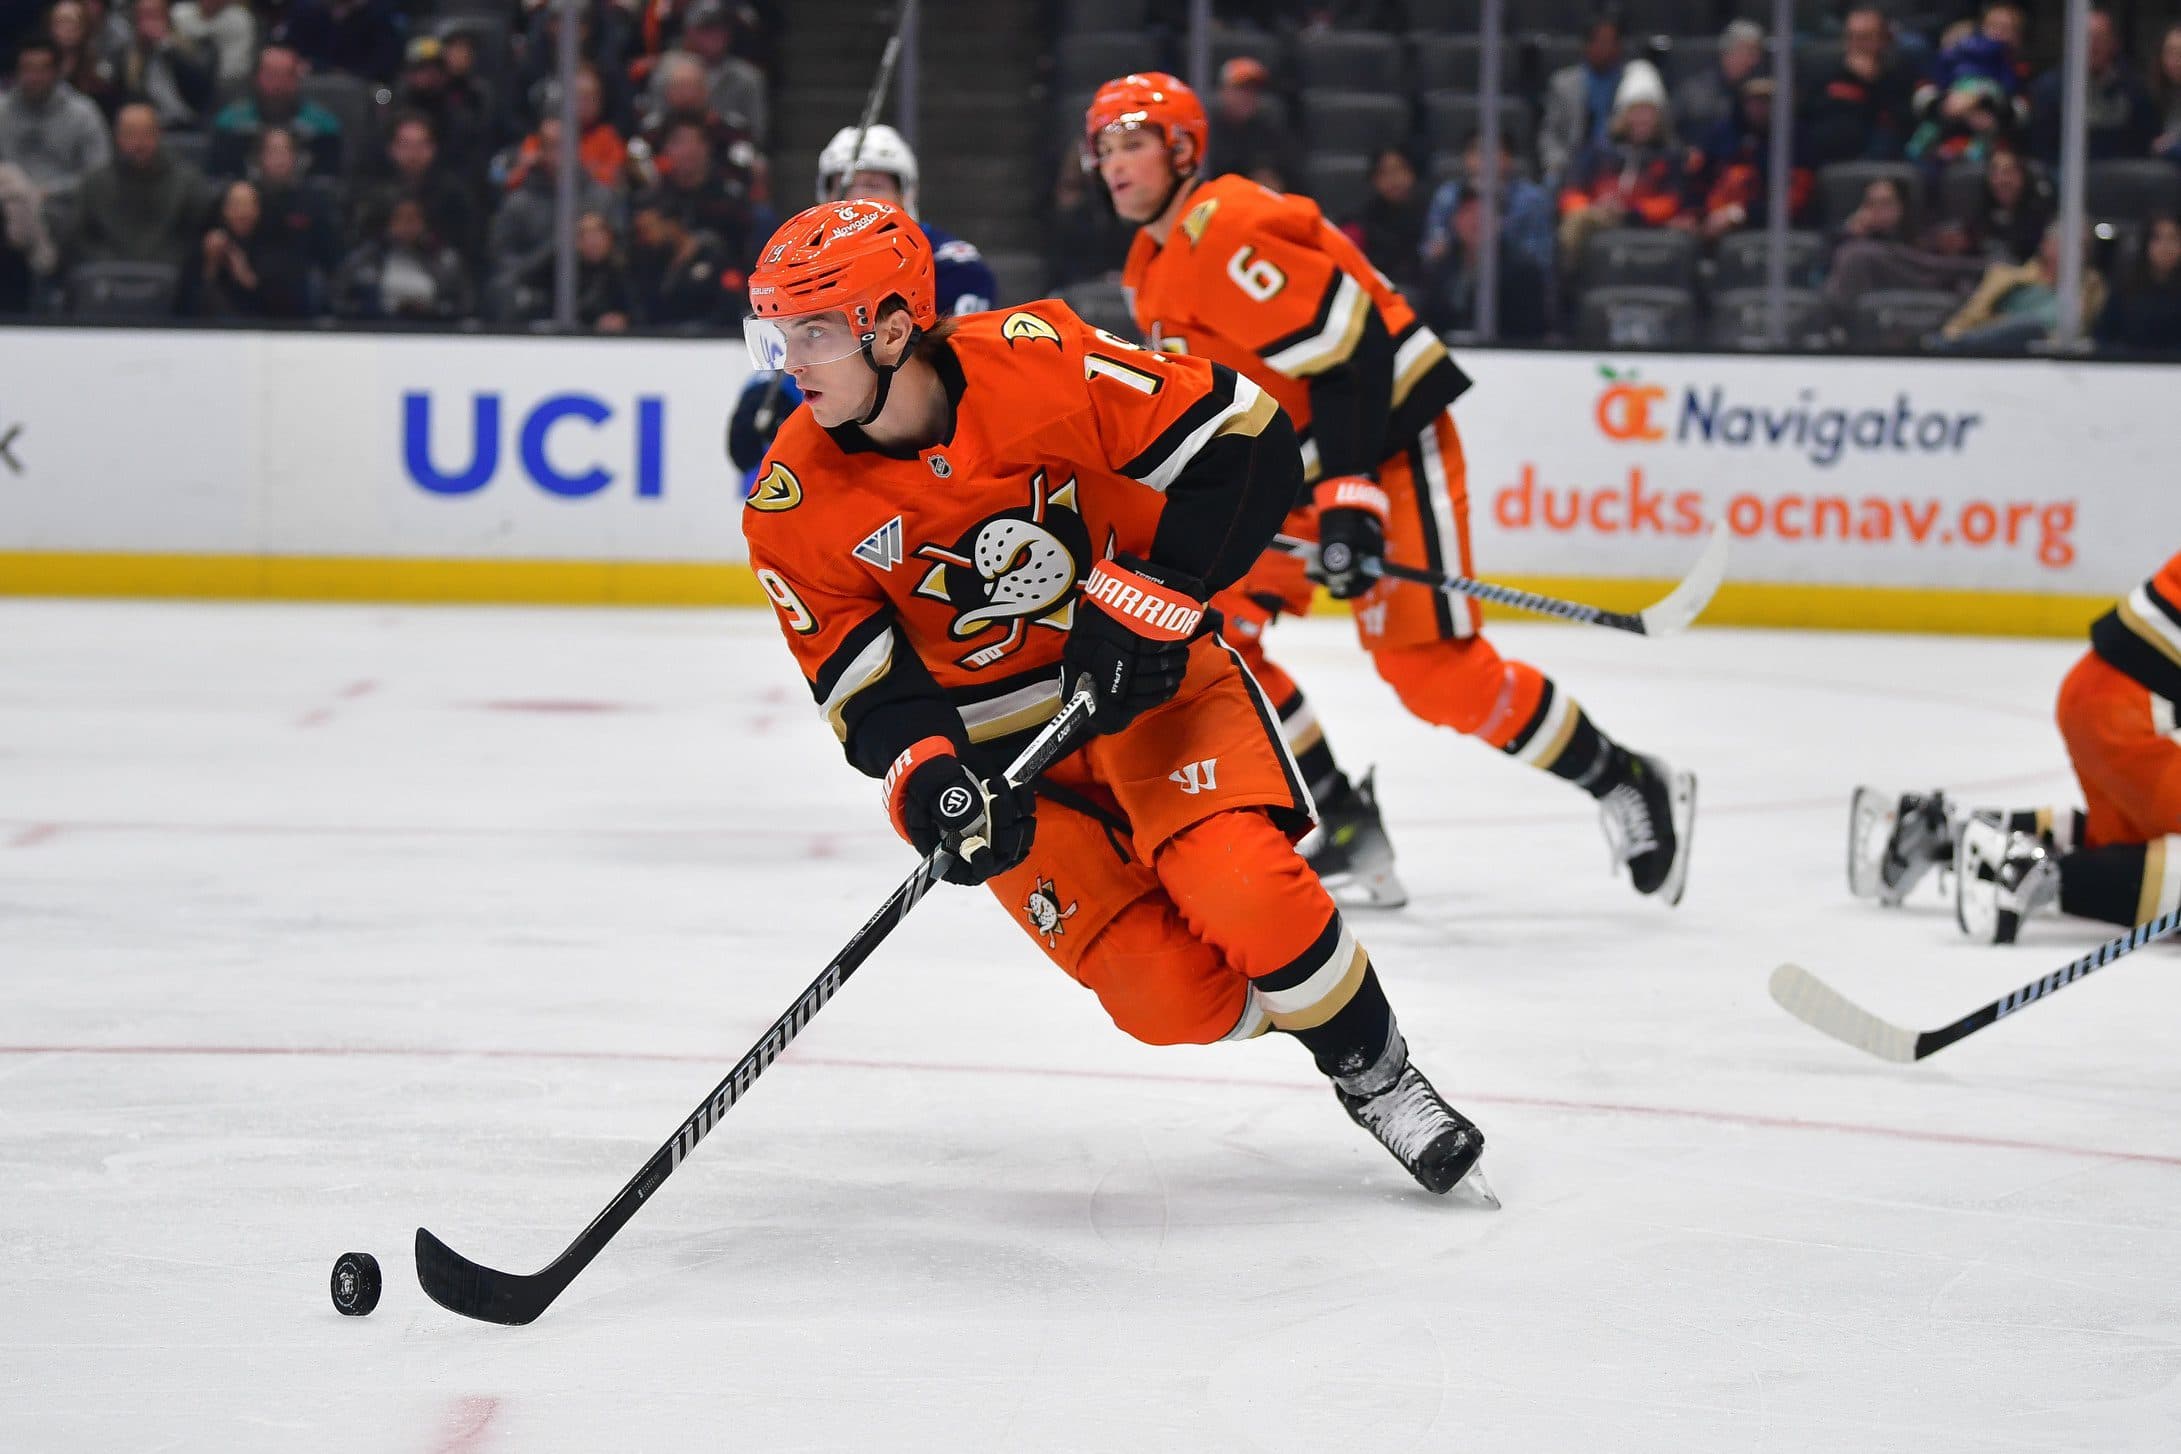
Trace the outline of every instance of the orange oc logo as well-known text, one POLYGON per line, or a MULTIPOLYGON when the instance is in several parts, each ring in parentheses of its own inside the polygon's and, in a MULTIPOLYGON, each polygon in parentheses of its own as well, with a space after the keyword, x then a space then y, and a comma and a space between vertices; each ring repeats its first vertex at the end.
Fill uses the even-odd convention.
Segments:
POLYGON ((1606 438, 1619 442, 1660 440, 1665 437, 1665 430, 1653 421, 1652 408, 1665 399, 1667 391, 1660 385, 1639 383, 1633 371, 1624 378, 1602 364, 1599 371, 1609 383, 1596 400, 1594 419, 1600 431, 1606 438))

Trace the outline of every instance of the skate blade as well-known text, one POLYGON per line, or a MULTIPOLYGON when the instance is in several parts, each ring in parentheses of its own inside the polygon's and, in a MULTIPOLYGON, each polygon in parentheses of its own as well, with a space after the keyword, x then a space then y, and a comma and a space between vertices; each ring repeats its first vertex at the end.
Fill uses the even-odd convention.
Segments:
POLYGON ((1321 882, 1338 907, 1385 910, 1399 909, 1407 904, 1408 896, 1405 887, 1390 870, 1358 872, 1353 871, 1321 876, 1321 882))
POLYGON ((1852 897, 1886 902, 1880 867, 1885 844, 1890 838, 1896 818, 1898 797, 1866 786, 1857 786, 1851 800, 1847 863, 1848 886, 1852 897))
POLYGON ((1450 1197, 1470 1202, 1483 1208, 1496 1211, 1502 1209, 1502 1203, 1484 1176, 1481 1157, 1448 1192, 1450 1197))

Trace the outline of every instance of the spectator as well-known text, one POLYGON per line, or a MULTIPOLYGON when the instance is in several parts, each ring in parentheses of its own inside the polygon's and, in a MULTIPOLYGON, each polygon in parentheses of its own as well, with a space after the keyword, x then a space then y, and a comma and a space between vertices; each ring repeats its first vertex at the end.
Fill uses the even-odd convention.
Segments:
POLYGON ((1221 68, 1214 100, 1204 175, 1210 177, 1232 172, 1248 175, 1268 166, 1284 179, 1301 175, 1302 149, 1293 131, 1275 118, 1265 102, 1271 79, 1268 69, 1255 58, 1240 56, 1229 59, 1221 68))
POLYGON ((1584 245, 1592 232, 1613 227, 1687 225, 1682 168, 1668 137, 1663 84, 1648 61, 1629 64, 1614 101, 1608 140, 1584 144, 1568 167, 1561 191, 1559 247, 1563 271, 1570 273, 1579 265, 1584 245))
POLYGON ((344 73, 390 83, 402 58, 402 9, 392 0, 289 0, 273 33, 274 42, 292 48, 313 70, 344 73))
POLYGON ((1849 10, 1844 21, 1844 53, 1838 66, 1817 86, 1804 111, 1804 128, 1813 167, 1844 161, 1897 159, 1902 156, 1914 121, 1914 80, 1909 66, 1895 55, 1893 27, 1884 10, 1873 4, 1858 4, 1849 10))
MULTIPOLYGON (((602 332, 626 332, 632 323, 634 292, 611 219, 602 212, 585 212, 578 220, 576 239, 577 266, 575 296, 577 320, 584 326, 602 332)), ((556 284, 556 258, 549 256, 540 260, 522 283, 529 316, 547 317, 556 284)))
POLYGON ((18 47, 15 88, 0 96, 0 163, 15 163, 45 197, 71 194, 92 171, 109 163, 111 151, 106 125, 96 106, 59 78, 58 53, 50 40, 35 37, 18 47))
MULTIPOLYGON (((605 90, 607 115, 624 119, 632 111, 626 91, 631 24, 627 7, 618 0, 578 0, 577 54, 598 67, 605 90)), ((544 115, 539 103, 546 88, 558 81, 559 3, 532 2, 524 42, 518 51, 521 63, 514 79, 516 106, 509 108, 523 128, 544 115)))
MULTIPOLYGON (((769 114, 764 76, 754 65, 730 53, 733 34, 728 9, 718 0, 700 0, 690 11, 684 24, 679 50, 670 54, 694 57, 704 70, 711 110, 749 134, 761 148, 768 135, 769 114)), ((654 91, 655 110, 662 97, 654 91)))
POLYGON ((328 276, 340 260, 342 236, 337 213, 338 199, 331 182, 305 175, 306 160, 292 133, 280 126, 269 126, 262 131, 249 175, 256 187, 265 229, 287 234, 303 251, 314 273, 328 276))
POLYGON ((208 185, 196 168, 165 153, 157 114, 147 104, 125 106, 116 121, 113 160, 82 183, 71 262, 166 262, 180 267, 195 242, 207 201, 208 185))
POLYGON ((2181 351, 2181 219, 2164 213, 2149 220, 2140 257, 2098 320, 2097 341, 2108 349, 2169 352, 2181 351))
POLYGON ((422 207, 414 199, 398 199, 389 210, 381 236, 355 249, 342 263, 331 288, 335 315, 351 319, 387 319, 443 321, 465 317, 471 312, 471 286, 458 254, 431 235, 422 207))
POLYGON ((135 0, 131 10, 133 25, 123 44, 109 54, 116 86, 116 107, 132 103, 150 104, 168 130, 199 128, 214 97, 214 68, 210 57, 175 32, 167 0, 135 0))
POLYGON ((669 129, 661 157, 662 180, 655 193, 660 201, 674 209, 693 231, 714 236, 726 250, 726 256, 739 268, 747 265, 768 233, 759 231, 755 212, 745 192, 717 172, 703 129, 691 124, 679 124, 669 129))
MULTIPOLYGON (((2122 62, 2118 33, 2111 13, 2103 9, 2091 9, 2087 18, 2087 155, 2090 161, 2147 156, 2160 129, 2160 118, 2145 87, 2122 62)), ((2030 133, 2032 154, 2051 165, 2059 160, 2064 74, 2057 66, 2037 79, 2030 93, 2030 133)))
POLYGON ((1045 289, 1053 293, 1075 282, 1097 279, 1119 279, 1131 241, 1130 234, 1108 206, 1094 196, 1078 155, 1071 150, 1062 160, 1053 190, 1047 228, 1045 289))
POLYGON ((1878 289, 1960 290, 1972 286, 1982 275, 1986 260, 1968 252, 1966 233, 1957 226, 1919 240, 1908 234, 1908 196, 1899 178, 1885 177, 1871 179, 1859 207, 1844 221, 1824 287, 1825 295, 1837 312, 1844 312, 1859 295, 1878 289))
POLYGON ((1995 151, 1986 162, 1980 205, 1971 241, 1987 260, 2019 264, 2032 259, 2057 210, 2049 184, 2041 174, 2033 173, 2019 153, 2005 148, 1995 151))
POLYGON ((209 318, 301 318, 310 312, 310 262, 302 242, 282 228, 266 226, 257 190, 249 181, 234 181, 225 188, 218 217, 199 242, 196 254, 183 274, 180 311, 186 316, 209 318))
POLYGON ((100 108, 102 115, 112 115, 118 106, 112 63, 98 47, 84 5, 78 0, 56 0, 46 16, 47 33, 54 45, 61 79, 100 108))
POLYGON ((1419 292, 1421 245, 1426 207, 1417 190, 1418 175, 1415 166, 1401 149, 1387 146, 1374 157, 1369 177, 1369 193, 1357 217, 1342 228, 1358 243, 1371 263, 1402 292, 1414 296, 1419 292))
POLYGON ((39 190, 20 167, 12 163, 0 162, 0 314, 21 314, 29 311, 38 280, 50 275, 58 264, 58 250, 45 224, 39 190))
MULTIPOLYGON (((1937 351, 1987 350, 2019 352, 2053 334, 2059 322, 2058 272, 2060 235, 2058 223, 2047 228, 2035 257, 2023 265, 1993 262, 1986 269, 1972 296, 1927 344, 1937 351)), ((2106 287, 2102 276, 2086 265, 2081 284, 2081 323, 2087 331, 2097 319, 2105 303, 2106 287)), ((2084 240, 2086 257, 2089 239, 2084 240)))
MULTIPOLYGON (((1704 143, 1696 172, 1696 190, 1702 199, 1700 228, 1705 238, 1715 240, 1733 230, 1761 224, 1768 204, 1774 84, 1770 77, 1758 76, 1744 82, 1735 116, 1720 125, 1704 143)), ((1789 223, 1799 225, 1807 212, 1815 189, 1813 173, 1799 162, 1791 164, 1788 191, 1789 223)))
MULTIPOLYGON (((1546 188, 1517 174, 1503 132, 1500 144, 1498 214, 1499 243, 1497 300, 1499 337, 1510 339, 1541 339, 1550 327, 1554 239, 1554 204, 1546 188)), ((1481 138, 1474 134, 1465 140, 1461 176, 1440 186, 1433 197, 1419 250, 1425 278, 1423 311, 1435 330, 1471 329, 1475 322, 1475 266, 1480 247, 1482 151, 1481 138)))
POLYGON ((481 193, 497 134, 487 92, 456 87, 445 65, 446 47, 439 38, 427 35, 412 38, 406 47, 404 68, 396 93, 396 109, 423 115, 430 123, 440 165, 472 189, 481 193))
POLYGON ((656 194, 648 194, 636 204, 633 232, 634 240, 628 271, 641 321, 652 327, 669 328, 730 324, 742 316, 747 307, 739 271, 731 268, 720 239, 690 228, 675 208, 662 202, 656 194))
POLYGON ((216 98, 234 99, 245 93, 257 59, 257 24, 245 0, 180 0, 171 10, 174 30, 197 50, 211 58, 215 76, 216 98))
POLYGON ((1702 136, 1731 115, 1740 85, 1757 72, 1764 59, 1765 31, 1752 20, 1738 19, 1725 26, 1715 62, 1701 74, 1681 80, 1674 95, 1675 116, 1685 135, 1702 136))
POLYGON ((95 54, 104 56, 125 44, 131 31, 131 21, 122 15, 115 14, 109 7, 108 0, 78 0, 83 9, 90 46, 95 54))
MULTIPOLYGON (((578 70, 576 88, 577 113, 579 124, 579 162, 596 183, 610 189, 623 186, 629 161, 628 147, 620 132, 604 118, 603 92, 596 69, 585 62, 578 70)), ((536 161, 538 139, 533 135, 523 140, 506 182, 510 189, 520 188, 536 161)), ((543 114, 557 115, 559 110, 557 87, 545 99, 543 114)))
MULTIPOLYGON (((1547 181, 1563 178, 1585 145, 1606 146, 1619 111, 1619 96, 1624 70, 1622 27, 1618 19, 1608 13, 1593 18, 1586 30, 1582 60, 1555 73, 1549 79, 1538 143, 1540 164, 1547 181)), ((1657 103, 1663 120, 1666 90, 1655 69, 1644 63, 1658 92, 1657 103)))
MULTIPOLYGON (((497 314, 520 316, 526 309, 519 296, 526 279, 534 275, 541 260, 551 262, 556 244, 556 180, 558 175, 560 122, 548 116, 536 131, 537 160, 522 185, 506 194, 491 222, 489 242, 491 288, 497 314)), ((595 211, 612 217, 619 209, 615 196, 585 174, 577 177, 576 206, 578 213, 595 211)))
POLYGON ((2153 154, 2181 164, 2181 22, 2168 28, 2161 39, 2150 92, 2161 131, 2152 144, 2153 154))
POLYGON ((383 232, 385 214, 397 197, 419 201, 433 235, 458 251, 472 265, 483 254, 483 210, 475 193, 440 164, 431 123, 422 113, 404 112, 396 116, 388 131, 385 175, 354 185, 348 235, 359 242, 383 232))
POLYGON ((343 140, 339 121, 329 110, 300 96, 301 64, 294 52, 282 46, 268 45, 259 56, 251 94, 224 107, 214 120, 210 158, 211 169, 220 176, 239 176, 263 126, 278 124, 290 130, 310 153, 314 171, 331 177, 341 173, 343 140))
POLYGON ((1940 164, 1961 160, 1983 160, 1998 146, 2016 144, 2027 109, 2018 54, 2025 24, 2022 10, 2008 0, 1986 4, 1978 28, 1942 47, 1930 74, 1912 98, 1919 123, 1906 148, 1908 158, 1940 164))
POLYGON ((702 64, 687 55, 671 55, 663 59, 655 74, 662 105, 641 137, 642 148, 631 147, 632 171, 646 173, 642 178, 645 186, 654 185, 670 166, 665 156, 668 131, 678 124, 696 125, 705 133, 711 158, 724 184, 731 188, 739 184, 754 198, 761 196, 757 173, 763 162, 747 133, 726 121, 711 107, 709 87, 702 64))

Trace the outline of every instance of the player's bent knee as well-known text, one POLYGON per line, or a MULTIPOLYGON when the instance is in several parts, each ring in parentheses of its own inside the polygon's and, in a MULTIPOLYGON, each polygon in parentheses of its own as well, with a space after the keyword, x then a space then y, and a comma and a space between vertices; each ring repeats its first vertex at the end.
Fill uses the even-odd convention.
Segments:
POLYGON ((1277 825, 1261 810, 1235 810, 1193 824, 1162 847, 1154 870, 1196 937, 1214 946, 1231 966, 1253 979, 1288 963, 1307 948, 1336 913, 1332 899, 1277 825))
POLYGON ((1244 1019, 1248 1000, 1248 981, 1213 948, 1195 936, 1163 895, 1155 894, 1137 900, 1113 919, 1086 950, 1075 971, 1076 979, 1094 992, 1117 1027, 1138 1040, 1154 1045, 1209 1044, 1228 1037, 1244 1019))
POLYGON ((1478 636, 1405 646, 1383 647, 1371 653, 1375 668, 1410 712, 1423 720, 1467 734, 1476 733, 1495 712, 1502 696, 1512 689, 1511 678, 1501 657, 1488 641, 1478 636))

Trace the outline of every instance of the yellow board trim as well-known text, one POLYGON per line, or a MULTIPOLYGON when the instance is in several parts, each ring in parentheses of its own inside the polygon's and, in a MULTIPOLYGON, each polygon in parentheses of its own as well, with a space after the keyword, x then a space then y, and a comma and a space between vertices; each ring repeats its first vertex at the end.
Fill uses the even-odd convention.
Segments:
POLYGON ((0 595, 209 598, 332 601, 723 606, 771 606, 748 565, 734 563, 477 560, 95 553, 0 552, 0 595))
MULTIPOLYGON (((771 606, 749 567, 740 563, 477 560, 47 552, 0 552, 0 595, 659 606, 771 606)), ((2112 597, 1900 588, 1729 582, 1702 617, 1702 624, 2082 638, 2093 620, 2112 607, 2112 597)), ((1512 575, 1492 578, 1497 584, 1620 610, 1635 610, 1654 603, 1676 584, 1670 581, 1512 575)), ((1486 605, 1490 619, 1533 621, 1548 619, 1486 605)), ((1320 610, 1333 609, 1321 595, 1320 610)))

